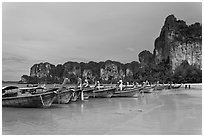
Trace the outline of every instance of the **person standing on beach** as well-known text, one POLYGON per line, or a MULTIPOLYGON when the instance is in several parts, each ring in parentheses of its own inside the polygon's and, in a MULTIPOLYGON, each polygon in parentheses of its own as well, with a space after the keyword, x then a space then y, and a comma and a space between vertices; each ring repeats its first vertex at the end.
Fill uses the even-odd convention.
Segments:
POLYGON ((123 83, 122 78, 119 82, 119 88, 121 92, 123 88, 123 83))
POLYGON ((82 79, 81 78, 77 76, 77 80, 76 89, 78 89, 78 88, 82 90, 82 79))
POLYGON ((78 87, 81 91, 81 100, 84 100, 83 89, 82 83, 82 79, 78 76, 77 75, 77 80, 76 89, 78 89, 78 87))
POLYGON ((100 89, 100 83, 101 82, 97 81, 96 80, 94 88, 96 89, 100 89))
POLYGON ((150 85, 149 81, 147 79, 145 83, 146 85, 150 85))

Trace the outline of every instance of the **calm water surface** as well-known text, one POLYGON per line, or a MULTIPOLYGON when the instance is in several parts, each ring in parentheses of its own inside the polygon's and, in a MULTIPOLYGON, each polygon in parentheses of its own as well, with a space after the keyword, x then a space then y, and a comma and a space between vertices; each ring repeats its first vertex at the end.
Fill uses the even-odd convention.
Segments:
POLYGON ((79 135, 77 134, 86 135, 88 134, 93 135, 113 135, 124 134, 128 135, 130 134, 141 135, 165 134, 169 135, 174 134, 202 134, 202 92, 201 88, 190 89, 167 90, 150 94, 146 94, 137 98, 104 98, 92 99, 76 102, 72 102, 69 104, 58 104, 54 105, 50 108, 45 109, 39 108, 10 108, 2 107, 2 134, 26 134, 33 135, 38 134, 79 135))

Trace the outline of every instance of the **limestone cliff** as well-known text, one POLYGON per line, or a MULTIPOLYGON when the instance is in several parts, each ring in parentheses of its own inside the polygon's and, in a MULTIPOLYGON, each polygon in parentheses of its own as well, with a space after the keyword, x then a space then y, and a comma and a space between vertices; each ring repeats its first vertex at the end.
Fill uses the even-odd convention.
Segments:
POLYGON ((155 62, 158 63, 162 61, 163 60, 168 60, 173 70, 178 66, 185 60, 187 60, 190 65, 194 65, 198 67, 199 68, 201 68, 202 64, 202 27, 200 23, 196 23, 189 26, 183 21, 182 20, 178 20, 173 16, 175 15, 171 15, 166 18, 163 28, 162 26, 162 29, 160 35, 155 41, 154 56, 155 62))
MULTIPOLYGON (((76 82, 76 78, 77 76, 82 77, 82 79, 88 78, 92 83, 97 77, 98 81, 99 79, 103 81, 117 81, 122 78, 126 76, 131 77, 133 77, 133 73, 137 68, 133 67, 136 62, 130 63, 127 65, 115 61, 107 60, 108 61, 98 63, 94 62, 85 63, 71 62, 72 61, 67 62, 62 65, 60 64, 55 67, 55 66, 49 63, 41 63, 33 65, 30 70, 30 76, 32 77, 36 76, 38 78, 45 78, 47 79, 45 80, 56 81, 61 81, 66 77, 70 79, 71 83, 75 83, 76 82)), ((21 81, 25 81, 24 79, 21 81)))
POLYGON ((119 79, 124 77, 125 75, 125 73, 122 69, 122 64, 118 63, 120 62, 116 62, 110 61, 109 60, 105 62, 104 67, 101 67, 100 72, 100 76, 102 80, 107 81, 112 79, 113 80, 119 80, 119 79))
POLYGON ((139 58, 139 60, 142 66, 144 66, 146 64, 153 63, 154 60, 153 55, 150 51, 145 50, 141 52, 140 52, 138 56, 139 58))
POLYGON ((48 77, 52 77, 53 75, 52 76, 52 71, 55 67, 56 66, 47 62, 44 63, 36 64, 31 67, 30 72, 30 76, 33 77, 35 76, 39 78, 48 77))
POLYGON ((64 65, 64 70, 63 77, 78 76, 76 75, 80 76, 81 74, 81 68, 80 64, 76 62, 70 62, 72 61, 68 62, 64 63, 63 67, 64 65))

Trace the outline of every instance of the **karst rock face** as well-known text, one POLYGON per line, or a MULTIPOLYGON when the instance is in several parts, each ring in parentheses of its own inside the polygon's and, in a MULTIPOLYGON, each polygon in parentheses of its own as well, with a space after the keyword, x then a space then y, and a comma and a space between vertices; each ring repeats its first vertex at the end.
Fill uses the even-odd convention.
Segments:
POLYGON ((169 60, 170 63, 173 71, 178 66, 185 60, 191 65, 194 65, 201 69, 202 63, 202 27, 200 23, 196 23, 188 26, 185 22, 181 20, 177 20, 174 16, 175 15, 169 15, 166 19, 163 27, 162 28, 160 35, 155 41, 154 48, 154 57, 155 63, 159 63, 163 60, 169 60))
MULTIPOLYGON (((123 64, 119 62, 108 60, 107 61, 98 63, 94 62, 88 63, 81 63, 68 61, 62 65, 61 64, 56 66, 46 62, 47 63, 41 63, 33 65, 30 70, 30 75, 31 77, 44 78, 52 78, 58 80, 66 78, 69 78, 74 83, 77 76, 84 78, 83 79, 87 78, 91 81, 89 82, 93 82, 98 78, 104 81, 114 80, 116 81, 127 76, 132 77, 133 75, 133 71, 134 67, 132 68, 130 64, 130 66, 126 66, 123 64)), ((25 81, 24 79, 21 81, 25 81)))
POLYGON ((56 66, 47 62, 44 63, 36 64, 31 67, 30 72, 30 76, 34 77, 35 76, 39 78, 48 77, 52 77, 52 71, 55 67, 56 66))
POLYGON ((126 76, 131 77, 133 77, 133 70, 131 68, 127 68, 126 71, 126 76))
POLYGON ((102 80, 107 81, 110 79, 119 80, 119 79, 124 77, 125 75, 125 73, 122 69, 122 65, 118 62, 106 61, 103 68, 102 66, 100 69, 100 76, 102 80))
POLYGON ((81 67, 79 63, 77 62, 72 62, 71 61, 64 63, 63 67, 64 65, 64 70, 63 77, 65 78, 66 77, 70 78, 73 77, 73 78, 77 76, 80 76, 81 74, 81 67))
POLYGON ((152 53, 149 51, 145 50, 141 52, 140 52, 138 56, 139 58, 139 60, 142 66, 144 66, 146 64, 153 63, 154 61, 154 57, 152 53))

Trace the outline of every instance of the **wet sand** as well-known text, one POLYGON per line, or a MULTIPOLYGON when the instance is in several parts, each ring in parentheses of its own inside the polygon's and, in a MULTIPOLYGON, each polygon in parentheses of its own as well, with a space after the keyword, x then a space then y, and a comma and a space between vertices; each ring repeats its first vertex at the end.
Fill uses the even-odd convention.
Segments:
POLYGON ((84 101, 75 102, 68 104, 61 105, 56 104, 50 108, 46 109, 18 108, 2 108, 2 134, 13 134, 17 135, 21 134, 34 135, 41 135, 45 134, 50 135, 158 135, 202 135, 202 90, 200 86, 196 86, 189 89, 185 89, 156 91, 150 94, 146 94, 137 98, 103 98, 91 99, 84 101))

